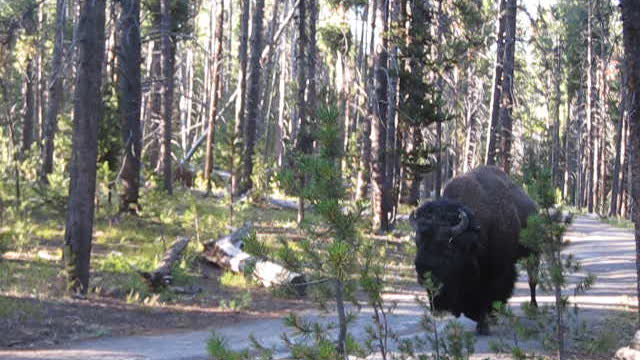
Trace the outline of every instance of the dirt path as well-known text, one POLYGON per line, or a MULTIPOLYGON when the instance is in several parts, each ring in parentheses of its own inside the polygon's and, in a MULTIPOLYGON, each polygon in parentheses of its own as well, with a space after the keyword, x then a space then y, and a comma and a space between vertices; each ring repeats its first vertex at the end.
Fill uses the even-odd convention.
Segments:
MULTIPOLYGON (((598 276, 595 287, 585 294, 570 299, 580 305, 582 319, 599 320, 624 313, 625 308, 635 305, 635 283, 634 244, 632 232, 607 225, 589 217, 578 216, 567 235, 572 244, 568 250, 583 263, 583 272, 570 280, 574 283, 588 271, 598 276)), ((170 360, 207 359, 205 344, 213 329, 208 330, 148 336, 137 336, 118 338, 106 338, 74 343, 54 349, 14 351, 0 351, 0 359, 37 359, 84 360, 103 359, 110 360, 143 359, 170 360)), ((235 349, 245 348, 249 343, 248 336, 252 334, 263 343, 275 348, 282 356, 286 354, 281 344, 280 334, 287 331, 280 319, 265 319, 242 322, 214 330, 229 340, 229 345, 235 349)), ((401 338, 420 334, 419 320, 421 312, 414 300, 417 289, 397 294, 389 294, 389 298, 398 301, 399 306, 390 319, 391 326, 401 338)), ((370 321, 370 309, 364 308, 350 329, 355 337, 361 339, 365 338, 365 327, 370 321)), ((475 358, 483 359, 490 355, 492 359, 501 358, 490 354, 489 343, 496 337, 482 337, 477 340, 475 358)), ((522 302, 528 300, 528 289, 526 279, 520 278, 511 302, 516 307, 522 302)), ((307 311, 303 315, 331 322, 331 316, 326 316, 314 311, 307 311)), ((469 330, 474 329, 476 323, 461 317, 460 322, 469 330)), ((542 303, 552 302, 552 297, 541 293, 537 300, 542 303)), ((567 295, 574 293, 569 288, 567 295)))

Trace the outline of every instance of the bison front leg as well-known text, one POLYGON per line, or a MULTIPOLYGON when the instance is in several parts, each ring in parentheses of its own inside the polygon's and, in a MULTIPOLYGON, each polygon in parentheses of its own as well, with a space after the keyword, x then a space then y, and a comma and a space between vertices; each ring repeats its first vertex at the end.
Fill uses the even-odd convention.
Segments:
POLYGON ((536 298, 536 291, 537 283, 536 279, 530 277, 529 279, 530 297, 530 304, 536 308, 538 307, 537 299, 536 298))
POLYGON ((482 315, 478 321, 477 320, 476 331, 477 335, 483 336, 487 336, 490 335, 490 329, 488 317, 487 315, 482 315))

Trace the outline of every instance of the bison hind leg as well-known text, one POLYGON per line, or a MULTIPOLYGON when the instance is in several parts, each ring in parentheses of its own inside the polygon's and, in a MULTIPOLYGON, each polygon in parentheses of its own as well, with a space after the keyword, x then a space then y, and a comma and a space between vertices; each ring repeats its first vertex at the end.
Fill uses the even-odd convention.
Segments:
POLYGON ((477 335, 482 336, 489 336, 491 333, 489 323, 487 315, 483 316, 477 321, 476 330, 477 335))

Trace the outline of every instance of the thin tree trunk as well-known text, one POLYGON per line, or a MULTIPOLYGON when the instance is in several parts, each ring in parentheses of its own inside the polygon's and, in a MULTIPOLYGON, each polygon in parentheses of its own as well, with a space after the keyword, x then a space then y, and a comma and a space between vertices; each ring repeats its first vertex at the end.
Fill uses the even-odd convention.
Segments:
MULTIPOLYGON (((206 190, 207 194, 211 193, 212 188, 211 179, 211 174, 213 170, 214 155, 213 151, 216 121, 218 113, 218 104, 221 93, 220 84, 222 65, 222 46, 224 41, 223 36, 224 8, 224 0, 219 0, 216 7, 216 27, 214 39, 215 39, 215 47, 212 59, 213 66, 212 73, 211 99, 208 114, 208 124, 206 144, 205 172, 206 186, 206 190)), ((212 4, 211 9, 212 15, 213 13, 215 0, 211 0, 212 4)))
POLYGON ((553 80, 555 97, 553 105, 554 105, 553 111, 554 121, 553 133, 552 156, 552 183, 554 187, 558 186, 559 181, 559 168, 560 146, 560 123, 561 89, 560 90, 561 83, 562 69, 560 44, 558 39, 558 44, 556 44, 555 52, 554 71, 553 80))
POLYGON ((374 80, 375 98, 372 111, 371 142, 372 161, 371 166, 372 200, 373 228, 377 231, 387 231, 389 227, 387 209, 385 199, 385 160, 386 140, 388 96, 388 82, 387 78, 388 70, 387 63, 388 59, 387 46, 387 25, 386 20, 389 4, 385 1, 377 1, 375 13, 377 27, 373 35, 375 43, 374 61, 375 67, 374 80))
MULTIPOLYGON (((614 166, 612 177, 612 181, 611 204, 609 212, 609 216, 613 217, 619 215, 618 210, 618 202, 620 185, 622 156, 622 150, 624 126, 625 112, 626 96, 625 79, 623 75, 622 82, 623 85, 620 89, 620 117, 616 126, 616 142, 614 166)), ((627 71, 623 69, 623 74, 627 71)))
POLYGON ((162 106, 163 117, 162 140, 162 170, 164 190, 169 194, 173 194, 173 185, 171 175, 171 130, 173 114, 173 63, 175 52, 174 44, 172 44, 172 38, 171 34, 173 21, 171 13, 171 4, 170 0, 160 0, 162 33, 162 72, 164 80, 162 106))
POLYGON ((505 13, 507 0, 500 0, 497 26, 496 45, 496 60, 494 69, 493 90, 490 108, 491 108, 491 114, 487 137, 487 146, 485 156, 485 165, 496 165, 496 150, 499 141, 498 136, 500 129, 500 110, 502 98, 503 74, 504 51, 505 45, 504 41, 506 24, 506 15, 505 13))
MULTIPOLYGON (((571 139, 570 132, 572 120, 571 117, 572 95, 571 92, 567 94, 566 111, 566 118, 563 137, 564 160, 563 181, 563 191, 562 196, 565 201, 569 198, 570 178, 572 171, 573 167, 573 163, 571 161, 571 155, 572 151, 570 145, 571 139)), ((573 200, 575 205, 575 197, 573 200)))
POLYGON ((252 12, 251 55, 250 62, 251 74, 247 96, 247 112, 245 134, 245 151, 243 157, 243 178, 247 188, 251 188, 253 185, 252 177, 253 173, 253 165, 256 142, 256 129, 259 113, 261 86, 261 72, 260 57, 262 45, 262 32, 264 13, 264 0, 255 0, 255 7, 252 12))
MULTIPOLYGON (((619 198, 617 212, 618 215, 626 218, 626 214, 623 210, 625 206, 627 198, 627 189, 626 182, 628 178, 628 162, 630 146, 629 135, 629 127, 628 116, 624 117, 623 127, 621 153, 621 165, 618 191, 619 193, 619 198)), ((625 101, 625 109, 628 102, 628 97, 625 101)))
MULTIPOLYGON (((296 148, 299 154, 306 154, 310 152, 309 136, 307 123, 305 91, 307 86, 307 79, 305 51, 307 46, 306 23, 306 6, 305 1, 300 1, 298 8, 298 47, 296 55, 297 75, 297 116, 300 122, 299 132, 295 138, 296 148)), ((303 194, 305 183, 305 174, 301 173, 299 168, 298 173, 299 183, 298 212, 297 221, 300 225, 304 220, 304 198, 303 194)))
MULTIPOLYGON (((258 141, 264 137, 265 148, 262 154, 264 159, 266 159, 266 154, 269 148, 270 128, 269 129, 270 115, 265 109, 271 109, 270 102, 273 96, 274 88, 272 85, 275 65, 277 64, 278 58, 276 54, 275 58, 271 56, 263 60, 261 57, 261 62, 266 62, 264 80, 265 88, 260 95, 260 103, 259 108, 263 110, 258 112, 257 131, 258 141)), ((275 46, 274 37, 278 20, 279 8, 280 0, 273 2, 271 17, 267 31, 267 41, 275 46)))
POLYGON ((596 179, 595 172, 596 169, 594 165, 596 149, 595 148, 595 118, 594 114, 595 82, 594 68, 595 70, 594 54, 592 20, 592 1, 588 0, 588 10, 587 51, 587 109, 588 149, 587 170, 586 168, 588 182, 587 185, 587 206, 590 213, 594 212, 595 181, 596 179))
POLYGON ((42 161, 41 178, 43 182, 47 182, 47 176, 53 172, 54 139, 57 131, 57 120, 63 100, 63 66, 62 61, 64 49, 64 32, 66 12, 65 0, 56 0, 56 30, 54 44, 53 56, 51 64, 51 76, 50 85, 48 89, 49 97, 44 129, 44 142, 42 154, 42 161))
POLYGON ((120 49, 118 53, 119 59, 119 96, 118 103, 120 107, 120 115, 124 148, 123 163, 120 177, 122 181, 121 206, 121 211, 127 211, 136 212, 138 207, 141 167, 141 154, 142 140, 140 115, 142 91, 141 86, 141 61, 140 14, 140 0, 121 0, 122 10, 120 14, 120 49))
MULTIPOLYGON (((286 50, 287 46, 286 41, 282 41, 280 45, 279 64, 278 102, 278 123, 276 128, 275 147, 275 151, 278 167, 283 167, 286 147, 285 140, 287 136, 285 132, 286 127, 285 118, 286 93, 287 77, 286 67, 287 61, 287 54, 286 50)), ((289 0, 284 0, 284 11, 286 14, 288 10, 289 0)))
MULTIPOLYGON (((236 139, 242 138, 245 133, 244 128, 245 118, 247 71, 249 24, 250 0, 242 0, 239 47, 238 52, 239 63, 238 72, 238 93, 236 97, 235 108, 235 135, 236 139)), ((242 169, 237 169, 232 174, 231 182, 232 194, 237 194, 243 191, 245 187, 245 179, 242 178, 242 169)), ((235 156, 235 143, 232 156, 235 156)))
POLYGON ((317 49, 316 38, 319 7, 318 9, 318 1, 310 1, 308 6, 309 12, 309 20, 308 29, 309 33, 308 38, 308 56, 306 66, 308 86, 307 87, 306 116, 308 117, 307 124, 309 123, 309 119, 315 118, 317 108, 316 71, 317 49))
MULTIPOLYGON (((385 175, 384 188, 384 196, 385 206, 392 216, 395 214, 394 207, 397 202, 395 197, 396 165, 396 157, 398 156, 397 131, 397 123, 398 115, 397 106, 398 102, 399 82, 398 75, 400 70, 398 58, 399 51, 397 43, 393 42, 390 47, 389 66, 390 66, 388 78, 389 83, 388 90, 388 105, 387 118, 388 124, 386 134, 385 175)), ((391 0, 389 6, 389 23, 393 30, 401 28, 400 19, 400 0, 391 0)), ((390 221, 394 221, 393 216, 390 221)))
POLYGON ((362 200, 367 196, 370 179, 371 169, 371 147, 372 115, 374 103, 373 96, 373 71, 374 65, 373 58, 374 46, 375 44, 373 35, 377 26, 383 26, 380 24, 376 24, 376 19, 375 12, 377 0, 370 0, 368 6, 368 13, 371 32, 369 40, 369 60, 367 66, 366 81, 366 85, 368 97, 368 103, 367 105, 368 111, 367 115, 363 117, 362 126, 362 130, 359 143, 361 144, 359 168, 355 199, 362 200))
POLYGON ((98 127, 103 115, 101 90, 103 64, 105 45, 105 0, 85 0, 81 2, 80 18, 77 29, 78 49, 78 58, 77 77, 74 98, 72 153, 70 165, 70 184, 63 256, 67 271, 68 287, 72 292, 85 296, 89 288, 90 261, 94 210, 94 201, 96 182, 96 171, 98 127))
POLYGON ((25 101, 23 122, 22 145, 21 151, 23 154, 30 149, 34 139, 34 119, 35 115, 34 102, 34 84, 33 63, 33 59, 29 58, 27 61, 27 66, 25 75, 25 79, 24 87, 25 85, 24 97, 25 101))
POLYGON ((336 307, 338 315, 339 323, 338 342, 338 353, 342 356, 344 360, 348 360, 348 355, 346 346, 347 338, 347 317, 345 309, 344 300, 344 283, 340 280, 336 280, 336 307))
POLYGON ((508 174, 511 170, 512 155, 511 153, 513 133, 512 135, 513 119, 512 115, 514 103, 514 78, 515 56, 516 34, 517 0, 506 0, 505 38, 503 68, 502 106, 500 110, 501 140, 502 144, 501 149, 501 157, 503 170, 508 174))

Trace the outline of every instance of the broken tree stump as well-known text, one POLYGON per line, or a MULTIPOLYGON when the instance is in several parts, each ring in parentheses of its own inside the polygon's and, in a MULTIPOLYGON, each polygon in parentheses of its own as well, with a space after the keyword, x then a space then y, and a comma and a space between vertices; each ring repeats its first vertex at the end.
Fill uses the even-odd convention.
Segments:
POLYGON ((209 262, 232 272, 250 275, 265 287, 269 287, 281 285, 290 286, 300 295, 305 294, 305 285, 306 281, 304 275, 290 271, 279 264, 264 259, 260 259, 243 251, 243 240, 251 231, 253 227, 250 223, 246 223, 244 226, 223 237, 216 241, 212 241, 205 243, 205 249, 202 257, 209 262))
POLYGON ((180 258, 183 252, 186 248, 190 240, 190 237, 178 237, 172 244, 166 252, 164 257, 157 268, 152 272, 140 272, 154 292, 168 285, 170 285, 173 279, 171 273, 173 266, 180 258))

